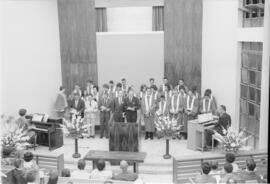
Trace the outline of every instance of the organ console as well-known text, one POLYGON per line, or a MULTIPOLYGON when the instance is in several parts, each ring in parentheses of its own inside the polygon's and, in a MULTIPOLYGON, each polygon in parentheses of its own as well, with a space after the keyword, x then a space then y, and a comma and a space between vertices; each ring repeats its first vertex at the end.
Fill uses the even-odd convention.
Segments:
POLYGON ((46 117, 44 114, 36 114, 32 115, 27 115, 26 118, 30 120, 31 124, 35 126, 31 127, 30 126, 30 130, 35 131, 37 135, 37 144, 45 146, 48 146, 50 151, 54 149, 56 149, 62 146, 63 146, 63 133, 60 124, 64 123, 63 122, 62 119, 46 117))

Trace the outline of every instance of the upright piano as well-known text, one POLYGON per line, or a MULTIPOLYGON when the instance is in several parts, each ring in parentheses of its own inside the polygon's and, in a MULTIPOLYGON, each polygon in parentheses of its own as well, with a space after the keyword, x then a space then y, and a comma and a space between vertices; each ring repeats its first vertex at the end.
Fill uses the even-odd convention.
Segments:
POLYGON ((203 153, 205 146, 205 130, 213 128, 218 121, 217 117, 215 116, 211 116, 210 118, 206 117, 206 118, 204 117, 188 121, 188 135, 187 144, 187 148, 194 150, 201 150, 203 153))
POLYGON ((37 135, 37 144, 45 146, 48 146, 50 151, 54 149, 56 149, 63 146, 63 133, 60 124, 64 123, 63 122, 62 119, 57 118, 53 118, 49 117, 50 118, 45 118, 45 116, 39 115, 38 119, 36 114, 33 115, 27 115, 26 118, 30 120, 32 124, 36 125, 34 126, 35 127, 30 129, 34 131, 35 131, 37 135))

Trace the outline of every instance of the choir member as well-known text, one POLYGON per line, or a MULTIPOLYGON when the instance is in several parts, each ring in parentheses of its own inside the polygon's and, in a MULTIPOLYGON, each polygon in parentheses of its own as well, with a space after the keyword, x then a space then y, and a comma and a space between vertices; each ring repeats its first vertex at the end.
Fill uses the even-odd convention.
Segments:
POLYGON ((79 85, 77 84, 75 84, 74 87, 73 94, 77 93, 81 96, 82 96, 82 92, 79 85))
POLYGON ((91 138, 90 137, 94 138, 95 136, 95 125, 97 118, 98 107, 98 103, 94 99, 92 94, 90 93, 85 96, 85 106, 84 123, 86 125, 88 125, 87 136, 87 138, 91 138))
POLYGON ((150 78, 149 81, 149 86, 155 85, 155 79, 154 78, 150 78))
POLYGON ((198 112, 199 105, 199 101, 195 94, 190 90, 189 89, 188 94, 186 99, 186 105, 185 112, 188 118, 188 120, 191 120, 196 119, 198 112))
MULTIPOLYGON (((122 84, 121 83, 117 83, 116 85, 115 94, 116 99, 117 98, 120 91, 122 91, 122 84)), ((124 95, 123 93, 122 95, 124 95)))
POLYGON ((157 104, 156 109, 156 113, 158 116, 162 116, 164 117, 169 115, 169 106, 170 108, 169 97, 167 100, 164 94, 161 94, 160 99, 160 100, 157 104))
POLYGON ((150 86, 150 88, 151 92, 154 97, 155 101, 158 100, 158 95, 157 86, 155 85, 154 85, 150 86))
POLYGON ((192 88, 192 92, 198 100, 200 99, 200 95, 197 89, 197 86, 193 86, 192 88))
POLYGON ((188 92, 188 88, 184 82, 183 78, 182 80, 181 78, 178 82, 177 88, 179 92, 180 91, 180 87, 183 86, 186 92, 187 90, 188 92))
POLYGON ((111 97, 114 97, 115 96, 116 86, 114 85, 114 81, 110 80, 109 83, 109 93, 111 97))
MULTIPOLYGON (((177 119, 177 122, 180 123, 180 119, 178 118, 180 118, 179 113, 180 115, 179 111, 180 103, 180 94, 179 96, 178 91, 176 87, 175 89, 173 89, 172 93, 172 97, 170 99, 170 106, 169 110, 171 118, 177 119)), ((173 137, 174 140, 177 137, 173 137)))
POLYGON ((163 79, 163 83, 160 88, 162 91, 163 93, 165 90, 165 85, 168 85, 168 80, 165 76, 163 79))
POLYGON ((125 78, 122 78, 121 83, 122 81, 122 90, 125 95, 128 93, 128 87, 127 82, 125 78))
POLYGON ((150 88, 148 87, 146 91, 146 93, 142 99, 141 105, 142 113, 144 114, 145 130, 146 132, 145 139, 149 139, 147 138, 153 139, 154 134, 155 130, 154 118, 156 105, 156 101, 153 93, 152 93, 150 88))
POLYGON ((93 97, 96 102, 100 101, 99 100, 99 90, 98 86, 94 85, 96 86, 93 86, 93 97))
POLYGON ((105 136, 107 138, 109 137, 108 130, 109 122, 111 114, 110 115, 111 109, 111 101, 109 97, 108 91, 103 93, 98 103, 98 107, 100 111, 100 127, 101 129, 100 138, 103 138, 105 136))
POLYGON ((128 123, 136 123, 137 121, 137 111, 140 107, 139 99, 138 98, 134 96, 134 90, 131 88, 129 88, 127 97, 125 98, 124 103, 124 109, 126 117, 128 123))
POLYGON ((144 96, 146 92, 147 87, 144 83, 143 85, 141 85, 140 89, 139 98, 141 101, 144 96))
POLYGON ((163 93, 165 97, 166 100, 170 99, 172 95, 172 92, 169 85, 167 83, 165 86, 165 89, 163 93))
POLYGON ((185 87, 182 84, 179 88, 179 94, 180 98, 179 103, 179 124, 183 125, 182 131, 181 131, 185 136, 186 138, 187 132, 187 117, 185 113, 186 103, 187 100, 186 99, 185 87))
POLYGON ((93 88, 94 86, 93 81, 89 80, 86 82, 86 85, 83 95, 86 96, 90 94, 93 94, 93 88))
POLYGON ((201 99, 200 104, 200 112, 201 114, 208 113, 216 114, 216 107, 215 103, 213 99, 211 99, 211 90, 207 89, 204 94, 204 97, 201 99))
POLYGON ((114 121, 115 122, 124 122, 125 118, 124 120, 124 100, 123 93, 124 92, 120 91, 118 92, 118 96, 113 99, 112 104, 112 110, 114 121))
POLYGON ((79 93, 73 93, 74 99, 72 101, 71 100, 70 107, 72 113, 75 109, 75 114, 80 115, 83 119, 84 115, 85 106, 84 102, 81 97, 79 93))
POLYGON ((65 92, 65 88, 61 86, 60 86, 58 95, 57 96, 55 104, 55 109, 57 113, 57 115, 59 118, 63 118, 65 113, 68 106, 67 98, 65 92))

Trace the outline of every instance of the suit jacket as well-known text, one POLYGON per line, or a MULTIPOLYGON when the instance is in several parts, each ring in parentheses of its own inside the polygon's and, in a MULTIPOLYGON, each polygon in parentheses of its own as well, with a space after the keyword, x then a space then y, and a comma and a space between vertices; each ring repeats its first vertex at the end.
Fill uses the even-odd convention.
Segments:
POLYGON ((78 112, 82 112, 83 113, 85 109, 85 104, 83 100, 81 99, 78 100, 77 106, 76 107, 75 100, 76 99, 73 99, 70 104, 70 108, 76 109, 78 112))
POLYGON ((261 183, 261 179, 259 175, 257 175, 255 171, 244 171, 240 173, 241 176, 244 181, 251 180, 255 180, 259 183, 261 183))
POLYGON ((124 111, 127 112, 136 112, 140 107, 139 100, 138 98, 133 96, 131 101, 130 102, 128 95, 124 100, 124 111), (128 110, 128 106, 129 107, 135 108, 135 110, 133 111, 128 110))
POLYGON ((124 97, 122 97, 122 101, 121 105, 119 102, 119 98, 114 98, 112 102, 112 107, 111 105, 112 109, 112 112, 115 113, 122 113, 124 110, 124 97))
POLYGON ((112 102, 110 98, 106 98, 108 99, 106 101, 103 97, 99 100, 98 105, 98 107, 101 112, 110 112, 112 108, 111 105, 112 107, 112 102), (107 108, 109 109, 104 111, 100 108, 103 106, 107 108))
POLYGON ((231 119, 230 114, 229 116, 226 112, 221 116, 220 116, 218 121, 216 125, 215 126, 215 130, 219 133, 223 135, 222 128, 222 127, 226 129, 227 131, 228 127, 232 126, 231 125, 231 119))

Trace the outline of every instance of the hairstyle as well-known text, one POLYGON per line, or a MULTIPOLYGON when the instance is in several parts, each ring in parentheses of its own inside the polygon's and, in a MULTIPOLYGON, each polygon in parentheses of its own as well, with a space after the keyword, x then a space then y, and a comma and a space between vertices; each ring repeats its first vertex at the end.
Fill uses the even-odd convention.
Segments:
POLYGON ((201 166, 202 172, 207 175, 207 173, 208 175, 211 170, 211 167, 209 163, 207 162, 203 162, 201 166))
POLYGON ((108 84, 104 84, 103 87, 104 88, 105 88, 109 89, 109 85, 108 84))
POLYGON ((255 159, 249 158, 246 160, 246 165, 248 170, 250 171, 254 171, 255 167, 256 169, 256 164, 254 160, 255 159))
POLYGON ((228 163, 225 163, 224 165, 224 169, 226 173, 232 173, 233 169, 233 168, 232 164, 228 163))
POLYGON ((122 82, 127 80, 124 78, 121 79, 122 82))
POLYGON ((86 83, 93 83, 93 81, 91 80, 87 80, 86 83))
POLYGON ((235 155, 232 153, 226 153, 225 158, 228 164, 229 163, 233 163, 235 160, 235 155))
POLYGON ((94 85, 93 88, 96 88, 97 91, 99 91, 99 87, 96 85, 94 85))
POLYGON ((154 78, 150 78, 149 81, 155 81, 154 78))
POLYGON ((111 80, 110 79, 109 84, 114 84, 114 82, 115 81, 111 80))
POLYGON ((171 89, 170 85, 166 84, 165 83, 165 87, 169 88, 168 89, 168 90, 172 90, 171 89))
POLYGON ((24 155, 24 161, 28 162, 32 160, 33 158, 33 154, 30 152, 26 152, 24 155))
POLYGON ((155 85, 151 85, 150 88, 155 90, 156 91, 157 90, 157 86, 155 85))
POLYGON ((210 97, 211 91, 210 89, 206 89, 204 95, 205 96, 206 96, 210 97))
POLYGON ((22 161, 19 159, 15 159, 14 164, 15 168, 19 168, 21 165, 22 161))
POLYGON ((53 170, 54 171, 50 171, 49 175, 49 179, 47 184, 57 184, 58 180, 58 175, 57 171, 53 170))
POLYGON ((77 165, 78 169, 80 170, 84 170, 86 163, 84 159, 79 159, 77 165))
POLYGON ((64 86, 60 86, 59 89, 61 91, 65 89, 65 87, 64 86))
POLYGON ((128 164, 126 160, 122 160, 120 163, 120 168, 123 170, 128 168, 128 164))
POLYGON ((179 86, 179 91, 182 90, 185 92, 186 92, 185 89, 186 88, 182 85, 179 86))
POLYGON ((215 170, 218 169, 218 162, 216 161, 212 161, 211 164, 211 169, 215 170))
POLYGON ((70 170, 66 168, 64 168, 61 172, 61 177, 70 177, 71 175, 70 170))
POLYGON ((146 88, 146 85, 144 84, 143 83, 140 87, 140 91, 143 91, 144 88, 146 88))
POLYGON ((32 169, 26 171, 26 176, 25 176, 27 184, 29 182, 34 182, 36 179, 36 171, 32 169))
POLYGON ((193 86, 192 88, 192 92, 195 93, 197 90, 197 86, 193 86))
POLYGON ((226 111, 226 106, 224 105, 220 105, 221 108, 225 111, 226 111))
POLYGON ((122 85, 121 83, 117 83, 116 86, 116 87, 120 87, 121 89, 122 85))
POLYGON ((105 168, 105 161, 101 159, 99 160, 98 160, 97 164, 97 168, 100 172, 101 171, 105 168))
POLYGON ((20 109, 19 112, 20 117, 21 116, 25 116, 27 112, 27 110, 25 109, 20 109))
POLYGON ((160 98, 164 98, 165 100, 165 96, 166 95, 162 94, 161 93, 160 98))
POLYGON ((162 78, 168 80, 168 78, 166 77, 162 78))

